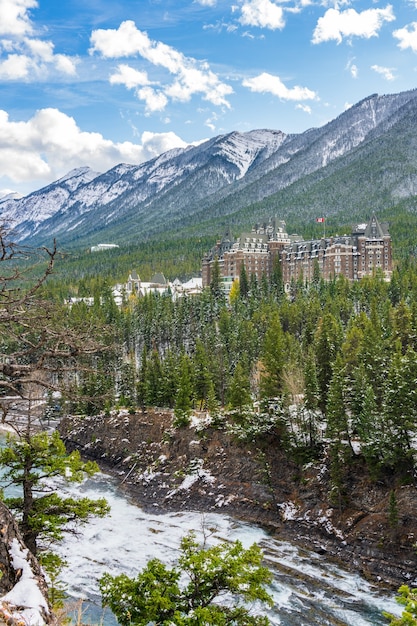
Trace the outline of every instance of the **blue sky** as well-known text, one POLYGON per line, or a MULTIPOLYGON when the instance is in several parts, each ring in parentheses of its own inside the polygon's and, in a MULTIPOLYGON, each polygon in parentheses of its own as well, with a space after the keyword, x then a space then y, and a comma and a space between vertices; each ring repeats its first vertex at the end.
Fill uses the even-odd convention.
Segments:
POLYGON ((167 150, 236 130, 244 132, 260 127, 298 134, 314 126, 321 126, 370 93, 396 93, 417 87, 417 0, 193 0, 0 0, 0 197, 13 190, 25 194, 42 187, 77 167, 86 165, 103 172, 120 162, 139 163, 167 150))

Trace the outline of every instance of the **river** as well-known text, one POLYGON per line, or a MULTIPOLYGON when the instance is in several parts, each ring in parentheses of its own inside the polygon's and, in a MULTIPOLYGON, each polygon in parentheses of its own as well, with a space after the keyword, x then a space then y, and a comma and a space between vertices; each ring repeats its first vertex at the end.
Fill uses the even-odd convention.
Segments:
POLYGON ((136 575, 149 559, 156 557, 171 565, 177 557, 180 539, 191 529, 201 534, 203 527, 210 535, 208 542, 239 539, 246 548, 256 541, 263 549, 267 564, 273 571, 274 579, 270 590, 276 606, 267 613, 273 625, 294 626, 366 626, 387 624, 380 611, 387 610, 399 615, 401 611, 393 597, 380 594, 377 589, 359 576, 348 572, 327 562, 325 556, 299 549, 287 542, 282 542, 272 538, 261 528, 235 520, 224 515, 212 513, 204 515, 194 512, 150 514, 133 504, 118 488, 113 478, 101 473, 77 486, 62 486, 63 491, 89 497, 106 497, 111 507, 111 514, 105 518, 93 520, 80 528, 79 536, 68 536, 57 550, 68 562, 62 574, 67 585, 69 598, 75 600, 83 599, 84 622, 112 626, 116 622, 108 609, 102 611, 97 582, 103 573, 136 575))

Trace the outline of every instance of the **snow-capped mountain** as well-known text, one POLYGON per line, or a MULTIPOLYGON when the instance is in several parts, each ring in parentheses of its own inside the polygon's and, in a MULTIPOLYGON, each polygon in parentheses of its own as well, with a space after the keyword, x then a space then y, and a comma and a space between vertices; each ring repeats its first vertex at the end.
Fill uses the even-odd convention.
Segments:
MULTIPOLYGON (((234 132, 211 139, 199 145, 169 151, 141 165, 121 164, 100 175, 85 167, 74 171, 52 184, 23 198, 0 200, 0 218, 13 228, 19 239, 39 243, 56 237, 61 245, 77 241, 86 246, 104 239, 119 243, 140 240, 156 233, 198 223, 210 218, 231 215, 272 197, 278 206, 281 192, 287 199, 290 188, 296 194, 327 176, 350 166, 366 152, 370 161, 382 139, 392 143, 404 135, 404 145, 415 145, 407 139, 415 136, 415 120, 417 116, 417 90, 386 96, 373 95, 360 102, 321 128, 310 129, 303 133, 290 135, 274 130, 256 130, 245 133, 234 132)), ((395 185, 404 194, 407 188, 411 194, 417 185, 417 173, 413 172, 407 180, 395 185)), ((288 212, 298 207, 287 206, 288 212)))
POLYGON ((0 200, 0 217, 7 225, 18 233, 20 239, 30 236, 36 232, 38 227, 52 216, 66 204, 77 189, 86 185, 97 177, 98 173, 87 167, 82 167, 73 170, 55 182, 42 189, 22 198, 18 198, 7 196, 0 200))

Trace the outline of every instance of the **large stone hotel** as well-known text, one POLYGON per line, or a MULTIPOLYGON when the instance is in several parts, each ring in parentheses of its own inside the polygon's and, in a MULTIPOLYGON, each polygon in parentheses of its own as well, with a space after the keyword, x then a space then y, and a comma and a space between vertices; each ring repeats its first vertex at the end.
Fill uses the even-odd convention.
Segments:
POLYGON ((202 266, 202 278, 203 286, 208 286, 211 281, 213 266, 217 262, 226 291, 230 287, 234 280, 239 278, 243 265, 248 276, 255 275, 259 281, 264 274, 268 279, 272 272, 277 254, 280 258, 284 285, 288 287, 294 281, 301 278, 307 282, 311 281, 314 275, 319 275, 325 280, 329 280, 341 274, 350 280, 357 280, 374 273, 378 268, 388 281, 392 271, 392 254, 391 239, 387 224, 379 222, 373 213, 368 223, 358 224, 349 235, 337 236, 306 241, 299 235, 287 235, 285 222, 273 220, 261 225, 255 225, 251 232, 243 233, 236 240, 227 233, 204 258, 202 266))

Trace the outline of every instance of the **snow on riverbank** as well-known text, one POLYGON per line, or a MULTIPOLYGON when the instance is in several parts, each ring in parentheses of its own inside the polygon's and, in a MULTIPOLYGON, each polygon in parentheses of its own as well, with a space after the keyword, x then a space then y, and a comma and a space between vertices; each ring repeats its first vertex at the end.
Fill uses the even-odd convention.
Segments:
POLYGON ((108 613, 102 615, 97 581, 106 571, 113 575, 124 573, 134 577, 151 558, 158 558, 169 564, 175 563, 181 538, 190 530, 195 530, 200 540, 205 536, 208 542, 239 539, 246 548, 257 542, 264 551, 267 563, 273 569, 274 581, 271 589, 276 605, 269 614, 272 624, 286 626, 345 624, 349 626, 379 626, 382 620, 380 611, 384 609, 399 615, 399 609, 393 598, 380 597, 377 590, 357 575, 350 574, 326 563, 325 558, 315 553, 301 552, 289 543, 277 541, 260 528, 217 513, 203 514, 190 511, 163 514, 147 513, 133 504, 119 492, 112 478, 100 473, 80 486, 63 487, 64 491, 72 491, 88 497, 106 497, 111 507, 111 514, 105 518, 93 520, 81 528, 79 536, 68 536, 57 551, 68 561, 62 577, 68 585, 68 592, 71 597, 87 600, 96 608, 91 614, 95 624, 102 619, 104 626, 114 623, 108 613))

